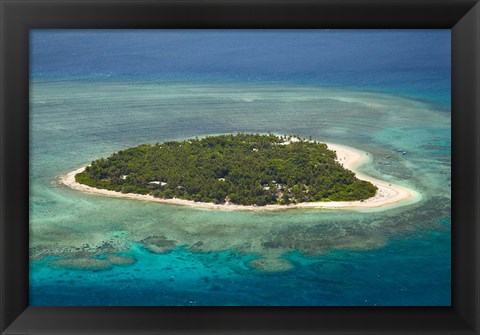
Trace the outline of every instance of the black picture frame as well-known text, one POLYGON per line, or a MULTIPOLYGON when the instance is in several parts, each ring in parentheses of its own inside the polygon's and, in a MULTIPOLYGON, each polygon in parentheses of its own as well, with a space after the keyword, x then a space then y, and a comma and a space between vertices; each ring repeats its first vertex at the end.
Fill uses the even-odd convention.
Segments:
POLYGON ((199 0, 195 1, 75 0, 0 0, 1 46, 1 84, 0 229, 1 264, 0 281, 0 334, 188 334, 311 334, 479 334, 479 258, 479 178, 480 4, 472 0, 371 1, 357 0, 309 0, 293 1, 199 0), (33 28, 411 28, 447 28, 452 30, 452 301, 452 307, 335 307, 285 307, 281 308, 265 307, 188 307, 30 307, 28 303, 29 161, 29 31, 33 28))

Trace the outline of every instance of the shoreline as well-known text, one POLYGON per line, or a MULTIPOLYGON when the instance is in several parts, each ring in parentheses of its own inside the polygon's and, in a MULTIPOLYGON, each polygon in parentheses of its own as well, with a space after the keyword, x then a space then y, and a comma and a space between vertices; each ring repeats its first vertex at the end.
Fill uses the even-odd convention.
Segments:
POLYGON ((151 195, 145 195, 130 193, 124 193, 103 189, 99 189, 75 182, 75 175, 83 171, 85 168, 84 166, 59 177, 60 183, 72 189, 87 193, 126 199, 146 201, 175 205, 191 206, 197 208, 202 208, 226 210, 261 211, 276 211, 280 210, 310 208, 329 209, 383 210, 412 204, 421 200, 421 195, 414 190, 377 179, 357 171, 360 166, 370 161, 371 157, 365 152, 346 146, 331 143, 327 143, 328 149, 336 151, 337 155, 337 161, 343 165, 346 169, 353 171, 358 179, 368 181, 375 185, 378 189, 375 196, 362 201, 320 202, 308 202, 296 204, 285 205, 247 206, 231 204, 218 204, 198 202, 192 200, 176 199, 178 198, 168 199, 155 198, 151 195))

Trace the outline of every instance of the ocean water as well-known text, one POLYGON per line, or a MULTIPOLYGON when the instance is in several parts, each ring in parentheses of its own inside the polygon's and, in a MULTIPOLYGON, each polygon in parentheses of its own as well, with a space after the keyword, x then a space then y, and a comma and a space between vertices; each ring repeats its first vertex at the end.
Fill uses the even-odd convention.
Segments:
POLYGON ((451 223, 450 30, 425 30, 197 31, 116 31, 34 30, 31 34, 30 139, 30 304, 40 306, 140 306, 144 305, 165 306, 447 306, 451 304, 450 247, 451 223), (373 156, 372 162, 362 167, 364 173, 418 190, 422 196, 420 203, 383 211, 365 211, 308 209, 266 213, 200 209, 91 195, 68 189, 58 182, 59 176, 116 151, 141 144, 236 132, 295 134, 365 150, 373 156), (155 253, 148 249, 148 240, 159 236, 175 242, 165 253, 155 253))

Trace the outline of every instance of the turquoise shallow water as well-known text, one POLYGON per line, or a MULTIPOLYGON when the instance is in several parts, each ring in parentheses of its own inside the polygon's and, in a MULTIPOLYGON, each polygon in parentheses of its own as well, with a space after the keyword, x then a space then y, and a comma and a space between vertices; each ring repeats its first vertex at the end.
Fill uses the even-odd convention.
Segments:
POLYGON ((31 195, 30 199, 31 305, 408 305, 450 305, 450 113, 430 103, 382 93, 373 93, 294 84, 264 84, 163 81, 33 80, 31 87, 31 195), (110 198, 80 193, 66 188, 58 183, 58 176, 118 150, 141 144, 237 131, 252 132, 297 133, 304 137, 351 146, 369 152, 374 160, 362 169, 371 175, 416 189, 424 197, 420 203, 387 211, 366 213, 347 210, 296 210, 274 213, 216 211, 110 198), (167 253, 158 254, 145 250, 145 239, 161 236, 174 241, 175 247, 167 253), (115 264, 111 256, 119 256, 133 264, 115 264))
POLYGON ((155 255, 135 246, 129 254, 138 258, 138 262, 130 266, 117 266, 105 271, 90 271, 47 267, 48 259, 32 265, 32 283, 37 291, 34 297, 38 296, 53 305, 68 305, 74 302, 80 305, 138 305, 233 306, 237 305, 306 306, 328 305, 335 306, 365 306, 396 305, 400 306, 419 305, 448 305, 450 300, 442 294, 431 295, 433 291, 441 292, 446 289, 444 278, 448 276, 448 257, 443 259, 436 257, 441 245, 448 242, 447 234, 430 233, 421 237, 429 242, 417 238, 391 242, 389 247, 367 252, 343 251, 332 252, 322 257, 306 258, 295 251, 284 257, 296 265, 295 270, 276 274, 264 273, 255 270, 248 264, 254 255, 242 255, 228 251, 212 253, 192 253, 180 248, 164 255, 155 255), (408 253, 409 248, 423 249, 416 256, 408 253), (429 274, 421 277, 417 272, 429 274), (432 241, 439 245, 432 247, 432 241))

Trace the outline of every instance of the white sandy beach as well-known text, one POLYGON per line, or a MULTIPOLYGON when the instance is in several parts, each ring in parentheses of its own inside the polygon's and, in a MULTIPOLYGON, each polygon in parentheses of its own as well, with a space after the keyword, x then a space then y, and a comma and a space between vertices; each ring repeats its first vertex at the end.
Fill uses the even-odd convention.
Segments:
POLYGON ((412 204, 421 200, 421 195, 414 190, 401 186, 389 183, 358 172, 359 166, 366 163, 370 160, 370 156, 365 152, 349 147, 341 145, 326 143, 330 150, 335 150, 337 154, 337 160, 346 168, 354 172, 358 179, 369 181, 378 188, 376 195, 368 199, 361 201, 327 202, 310 202, 287 205, 246 206, 231 204, 222 204, 204 203, 174 198, 175 199, 164 199, 156 198, 150 195, 144 195, 118 192, 102 189, 98 189, 75 182, 75 175, 83 171, 85 166, 70 172, 60 177, 60 182, 70 188, 84 192, 89 193, 128 199, 157 202, 178 205, 186 205, 201 208, 232 210, 278 210, 298 208, 314 208, 337 209, 341 208, 363 210, 383 210, 412 204))

